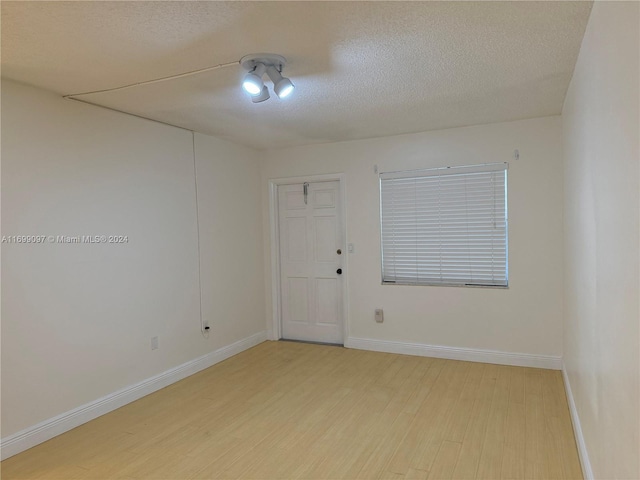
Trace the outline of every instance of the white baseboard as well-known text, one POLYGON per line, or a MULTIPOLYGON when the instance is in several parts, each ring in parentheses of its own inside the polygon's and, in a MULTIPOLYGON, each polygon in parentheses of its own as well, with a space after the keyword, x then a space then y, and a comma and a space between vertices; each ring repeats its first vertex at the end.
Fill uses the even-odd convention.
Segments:
POLYGON ((562 372, 567 399, 575 438, 582 469, 585 480, 594 480, 594 476, 588 454, 582 430, 580 421, 576 407, 565 365, 563 363, 562 368, 562 372))
POLYGON ((196 373, 241 352, 261 343, 267 339, 267 332, 263 331, 209 353, 133 385, 86 404, 4 438, 0 439, 0 456, 2 460, 21 452, 96 418, 196 373))
POLYGON ((395 341, 387 341, 361 338, 349 337, 345 343, 345 347, 350 348, 383 352, 458 360, 497 364, 551 369, 558 370, 562 369, 561 357, 485 350, 408 343, 395 341))

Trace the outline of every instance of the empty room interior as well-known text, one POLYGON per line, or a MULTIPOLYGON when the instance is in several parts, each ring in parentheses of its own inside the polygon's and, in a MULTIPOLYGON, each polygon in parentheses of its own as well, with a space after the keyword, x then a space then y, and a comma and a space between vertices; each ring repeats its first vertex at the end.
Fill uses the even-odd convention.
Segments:
POLYGON ((1 1, 1 474, 3 479, 640 479, 640 66, 640 2, 596 1, 345 2, 285 1, 1 1))

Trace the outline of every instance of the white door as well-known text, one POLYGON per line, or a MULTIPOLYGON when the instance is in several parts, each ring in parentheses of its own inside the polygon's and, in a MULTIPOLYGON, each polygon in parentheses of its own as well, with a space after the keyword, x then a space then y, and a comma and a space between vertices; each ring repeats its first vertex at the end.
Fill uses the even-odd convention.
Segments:
POLYGON ((341 200, 338 181, 278 186, 278 191, 282 333, 282 338, 343 344, 342 269, 344 265, 345 252, 342 243, 341 200))

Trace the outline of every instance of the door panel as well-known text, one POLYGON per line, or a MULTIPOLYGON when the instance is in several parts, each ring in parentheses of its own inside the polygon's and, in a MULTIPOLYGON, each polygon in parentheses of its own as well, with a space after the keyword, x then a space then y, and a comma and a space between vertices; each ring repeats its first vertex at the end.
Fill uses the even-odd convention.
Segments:
POLYGON ((339 287, 337 279, 333 278, 317 278, 316 281, 317 302, 316 307, 316 313, 319 324, 332 325, 336 325, 339 323, 338 308, 342 308, 338 306, 339 292, 340 285, 339 287))
POLYGON ((318 190, 313 192, 314 197, 313 201, 315 208, 328 207, 335 207, 335 196, 333 190, 324 189, 322 190, 318 190))
POLYGON ((316 262, 327 263, 336 263, 336 239, 337 229, 335 216, 314 217, 315 225, 314 224, 315 237, 315 258, 316 262))
POLYGON ((304 202, 304 196, 302 191, 291 191, 286 193, 286 210, 298 209, 302 209, 302 210, 306 209, 306 205, 304 202))
POLYGON ((307 256, 306 252, 307 248, 307 219, 304 217, 292 217, 290 218, 286 218, 285 229, 286 229, 285 238, 287 258, 288 262, 306 262, 307 256))
POLYGON ((343 252, 339 181, 309 183, 305 199, 303 184, 278 186, 281 289, 282 338, 336 343, 343 343, 343 307, 342 303, 343 281, 342 276, 337 274, 338 268, 344 268, 343 255, 337 253, 340 248, 343 252))
POLYGON ((308 321, 308 279, 306 278, 288 277, 288 309, 290 316, 290 321, 306 324, 308 321))

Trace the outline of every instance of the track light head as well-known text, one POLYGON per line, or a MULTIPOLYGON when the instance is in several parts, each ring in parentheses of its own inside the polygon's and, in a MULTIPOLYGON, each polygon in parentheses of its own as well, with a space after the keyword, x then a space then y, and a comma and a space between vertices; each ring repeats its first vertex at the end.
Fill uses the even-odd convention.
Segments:
POLYGON ((282 99, 290 95, 295 88, 291 80, 281 75, 282 70, 286 63, 286 59, 280 55, 270 54, 256 54, 243 57, 240 61, 241 65, 250 72, 245 75, 242 86, 252 97, 253 103, 259 103, 269 98, 269 93, 262 79, 265 71, 274 84, 274 91, 278 97, 282 99))
POLYGON ((252 96, 257 96, 261 95, 265 86, 262 77, 265 72, 267 68, 263 63, 258 63, 244 78, 242 86, 244 90, 252 96))
MULTIPOLYGON (((246 75, 242 85, 244 90, 248 93, 253 96, 259 95, 261 91, 260 83, 262 83, 261 79, 257 78, 254 74, 250 73, 246 75)), ((261 85, 264 87, 264 84, 261 85)))
POLYGON ((252 102, 255 103, 259 103, 269 99, 270 95, 268 89, 266 85, 263 85, 263 87, 262 92, 258 95, 252 96, 252 102))
POLYGON ((283 77, 282 81, 275 85, 274 90, 277 96, 282 99, 286 97, 294 91, 295 87, 289 78, 283 77))
POLYGON ((288 96, 295 88, 292 82, 287 78, 282 76, 280 72, 275 66, 271 65, 267 67, 267 74, 274 84, 274 91, 279 98, 284 98, 288 96))

